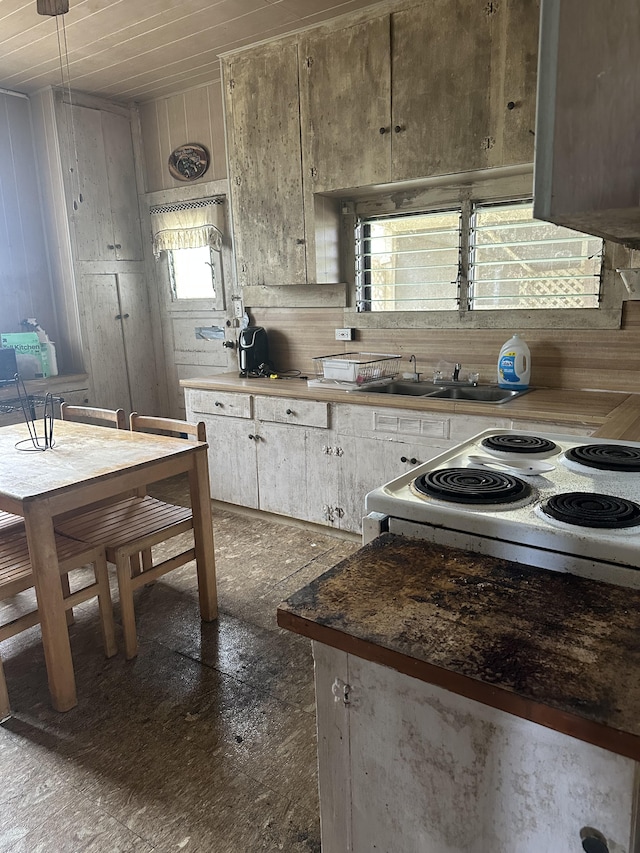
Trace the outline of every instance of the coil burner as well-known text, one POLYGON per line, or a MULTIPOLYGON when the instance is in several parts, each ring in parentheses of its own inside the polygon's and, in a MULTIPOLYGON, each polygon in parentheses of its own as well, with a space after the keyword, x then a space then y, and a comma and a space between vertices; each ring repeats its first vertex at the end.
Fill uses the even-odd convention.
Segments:
POLYGON ((543 513, 556 520, 578 526, 592 528, 621 529, 635 526, 640 524, 640 505, 632 501, 614 496, 595 493, 574 492, 556 494, 550 498, 540 507, 543 513))
POLYGON ((488 437, 482 440, 481 445, 487 450, 497 454, 501 453, 518 454, 545 454, 550 455, 558 450, 557 445, 549 439, 532 435, 510 434, 497 434, 488 437))
POLYGON ((591 468, 608 471, 621 472, 640 472, 640 447, 636 447, 624 445, 602 444, 592 444, 574 447, 565 451, 565 458, 575 463, 591 468))
POLYGON ((518 478, 504 473, 475 468, 447 468, 428 472, 416 478, 413 484, 415 491, 420 495, 451 502, 466 504, 487 505, 510 504, 530 497, 532 490, 529 484, 518 478))

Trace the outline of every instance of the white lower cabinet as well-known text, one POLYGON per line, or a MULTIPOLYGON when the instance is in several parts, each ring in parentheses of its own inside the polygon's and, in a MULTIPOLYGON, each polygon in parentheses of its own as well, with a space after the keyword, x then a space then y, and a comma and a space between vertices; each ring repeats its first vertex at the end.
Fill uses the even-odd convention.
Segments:
POLYGON ((568 429, 551 424, 518 423, 503 417, 471 416, 359 405, 186 388, 185 392, 187 415, 190 420, 204 420, 207 428, 211 490, 214 499, 330 526, 355 533, 360 533, 367 493, 485 429, 521 429, 531 431, 562 432, 568 429))
POLYGON ((637 850, 635 822, 639 764, 625 757, 337 649, 313 641, 317 720, 321 839, 323 853, 517 853, 573 853, 582 850, 582 831, 591 828, 609 840, 609 845, 588 848, 628 853, 637 850))

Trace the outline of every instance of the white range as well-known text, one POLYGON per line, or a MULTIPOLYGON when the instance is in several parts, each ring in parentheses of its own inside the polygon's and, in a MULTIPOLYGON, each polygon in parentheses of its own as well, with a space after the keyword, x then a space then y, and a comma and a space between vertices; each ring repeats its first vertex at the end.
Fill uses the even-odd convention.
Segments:
POLYGON ((570 435, 487 430, 366 495, 365 543, 384 531, 407 535, 543 568, 564 571, 624 586, 640 588, 640 444, 570 435))

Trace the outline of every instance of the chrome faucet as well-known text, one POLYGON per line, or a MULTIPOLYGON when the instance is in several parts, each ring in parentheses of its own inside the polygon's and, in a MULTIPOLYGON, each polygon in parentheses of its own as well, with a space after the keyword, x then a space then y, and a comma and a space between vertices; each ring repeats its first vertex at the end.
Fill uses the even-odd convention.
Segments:
POLYGON ((469 373, 466 379, 461 379, 460 374, 462 367, 462 363, 455 363, 450 379, 445 378, 440 370, 435 370, 433 380, 434 384, 447 385, 455 385, 474 386, 478 385, 479 373, 469 373))
POLYGON ((413 369, 412 380, 418 382, 421 374, 417 370, 417 363, 415 354, 412 354, 409 359, 409 363, 413 365, 413 369))
POLYGON ((453 370, 452 375, 452 379, 455 383, 459 381, 459 376, 460 370, 462 366, 461 363, 456 363, 453 370))

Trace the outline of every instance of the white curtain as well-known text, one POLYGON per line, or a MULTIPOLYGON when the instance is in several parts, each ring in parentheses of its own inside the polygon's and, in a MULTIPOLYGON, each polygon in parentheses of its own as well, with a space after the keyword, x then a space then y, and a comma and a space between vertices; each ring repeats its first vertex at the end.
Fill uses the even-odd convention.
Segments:
POLYGON ((223 235, 224 211, 223 205, 224 199, 216 198, 212 199, 156 206, 150 208, 153 236, 153 249, 156 256, 165 250, 172 250, 184 248, 197 248, 208 245, 217 251, 221 251, 223 235))

